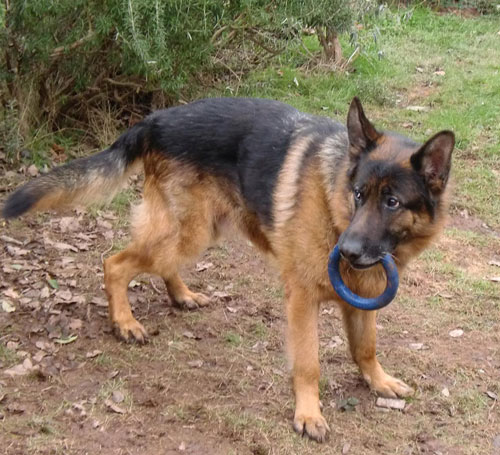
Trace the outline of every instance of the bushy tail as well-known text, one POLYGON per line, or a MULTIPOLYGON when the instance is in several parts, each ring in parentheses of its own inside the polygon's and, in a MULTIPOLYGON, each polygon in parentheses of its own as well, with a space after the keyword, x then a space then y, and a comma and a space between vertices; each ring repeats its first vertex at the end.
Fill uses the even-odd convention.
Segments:
POLYGON ((137 124, 123 134, 119 138, 110 148, 91 156, 74 160, 49 172, 27 183, 15 191, 7 200, 2 209, 2 217, 7 218, 17 217, 28 211, 52 209, 72 205, 86 205, 97 201, 110 200, 119 190, 128 176, 144 153, 147 146, 147 125, 144 121, 137 124))

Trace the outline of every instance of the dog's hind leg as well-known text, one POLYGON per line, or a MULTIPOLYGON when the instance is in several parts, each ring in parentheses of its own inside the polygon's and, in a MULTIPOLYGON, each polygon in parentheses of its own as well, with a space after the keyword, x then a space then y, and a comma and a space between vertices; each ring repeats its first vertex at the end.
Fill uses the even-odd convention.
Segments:
POLYGON ((376 357, 376 311, 370 311, 358 310, 343 303, 341 307, 345 326, 349 341, 350 349, 353 358, 359 367, 364 378, 372 389, 382 396, 394 398, 398 396, 403 397, 413 394, 414 390, 402 381, 391 376, 384 372, 382 367, 376 357))
POLYGON ((116 335, 125 341, 135 340, 142 343, 147 339, 147 333, 143 326, 133 317, 127 294, 128 285, 131 280, 140 273, 148 271, 149 267, 148 260, 140 251, 135 244, 131 244, 127 249, 109 258, 104 261, 104 272, 105 286, 109 304, 109 315, 111 323, 116 335))
POLYGON ((224 217, 223 198, 216 186, 207 179, 195 179, 186 171, 182 174, 178 172, 161 187, 162 183, 156 183, 153 179, 145 184, 145 196, 143 204, 136 210, 135 219, 134 236, 144 245, 143 250, 151 252, 149 272, 162 277, 166 285, 168 294, 175 306, 191 310, 209 304, 209 299, 205 295, 191 291, 182 280, 178 272, 179 268, 186 263, 195 260, 204 250, 215 242, 218 233, 217 221, 224 217))
POLYGON ((191 253, 195 250, 199 254, 207 245, 211 239, 207 232, 203 232, 199 229, 190 231, 184 235, 194 234, 188 251, 183 251, 182 246, 181 236, 175 232, 170 232, 165 223, 160 229, 155 229, 156 235, 142 236, 137 239, 123 251, 105 260, 104 265, 106 290, 109 303, 109 315, 114 330, 117 336, 126 341, 135 340, 143 343, 147 337, 146 329, 133 317, 127 295, 128 285, 133 278, 141 273, 149 273, 161 276, 165 282, 170 296, 175 305, 192 309, 208 304, 209 299, 204 295, 190 291, 180 277, 177 271, 179 266, 192 256, 184 253, 191 253))
POLYGON ((177 272, 164 279, 170 297, 174 305, 180 308, 191 310, 208 305, 210 300, 205 294, 192 292, 186 285, 177 272))

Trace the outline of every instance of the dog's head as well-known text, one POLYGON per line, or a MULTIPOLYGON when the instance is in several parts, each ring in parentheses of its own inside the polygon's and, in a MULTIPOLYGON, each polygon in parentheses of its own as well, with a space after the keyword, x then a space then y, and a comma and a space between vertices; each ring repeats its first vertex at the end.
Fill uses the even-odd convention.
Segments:
POLYGON ((348 184, 353 206, 351 222, 339 238, 339 247, 342 255, 355 268, 361 269, 371 267, 387 253, 399 256, 403 249, 413 243, 417 252, 419 242, 423 244, 425 240, 437 231, 443 216, 442 205, 451 165, 451 157, 454 146, 454 134, 449 131, 442 131, 433 136, 423 145, 397 134, 377 131, 366 117, 359 100, 354 97, 349 110, 347 124, 349 143, 349 157, 350 163, 348 184))

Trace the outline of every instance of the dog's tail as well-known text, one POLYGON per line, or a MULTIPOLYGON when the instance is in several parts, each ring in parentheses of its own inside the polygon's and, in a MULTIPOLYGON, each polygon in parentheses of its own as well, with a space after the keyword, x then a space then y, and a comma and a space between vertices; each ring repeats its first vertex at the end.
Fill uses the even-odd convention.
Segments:
POLYGON ((142 163, 142 157, 147 148, 148 138, 148 123, 144 121, 137 124, 121 135, 111 147, 94 155, 74 160, 49 172, 27 183, 15 191, 7 200, 2 209, 2 217, 7 218, 17 217, 28 211, 54 209, 72 205, 87 205, 93 202, 109 200, 118 192, 129 175, 138 168, 134 164, 142 163))

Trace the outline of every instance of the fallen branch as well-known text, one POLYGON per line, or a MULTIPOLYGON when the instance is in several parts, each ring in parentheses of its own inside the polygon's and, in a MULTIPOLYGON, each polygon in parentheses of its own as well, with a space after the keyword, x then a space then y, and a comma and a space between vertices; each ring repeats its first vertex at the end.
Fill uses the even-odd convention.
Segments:
POLYGON ((90 32, 87 36, 83 37, 69 45, 66 45, 60 46, 56 48, 51 52, 50 57, 50 58, 54 59, 58 58, 63 55, 66 51, 73 50, 79 47, 92 38, 95 34, 95 32, 90 32))
POLYGON ((104 78, 104 81, 107 82, 112 85, 120 87, 125 87, 132 88, 138 91, 144 88, 140 85, 136 83, 127 81, 117 81, 113 79, 109 78, 104 78))

